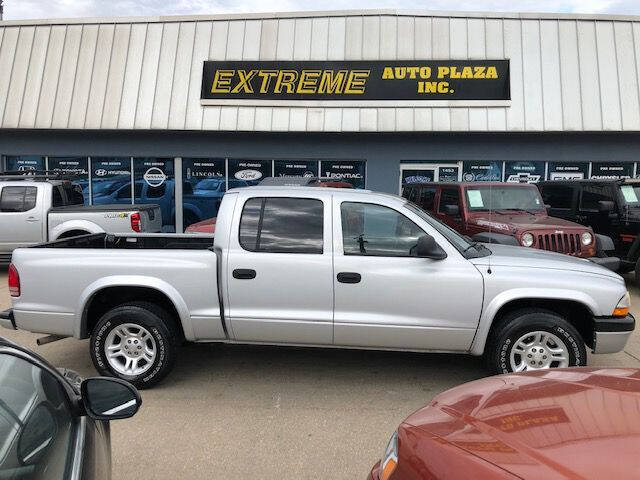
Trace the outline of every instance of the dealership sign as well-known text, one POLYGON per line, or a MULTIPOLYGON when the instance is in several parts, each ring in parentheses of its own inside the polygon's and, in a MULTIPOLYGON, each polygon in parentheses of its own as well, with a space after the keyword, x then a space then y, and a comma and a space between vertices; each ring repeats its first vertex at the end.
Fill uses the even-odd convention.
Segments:
POLYGON ((510 100, 509 60, 468 60, 464 61, 444 60, 409 60, 405 61, 204 61, 201 98, 205 104, 222 103, 229 100, 256 101, 374 101, 474 100, 510 100))

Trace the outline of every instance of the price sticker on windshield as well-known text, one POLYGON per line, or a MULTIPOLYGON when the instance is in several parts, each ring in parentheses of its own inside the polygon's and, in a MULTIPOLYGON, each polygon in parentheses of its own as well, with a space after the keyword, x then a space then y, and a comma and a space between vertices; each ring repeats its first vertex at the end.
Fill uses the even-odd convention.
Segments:
POLYGON ((469 203, 470 208, 479 208, 484 207, 482 196, 480 191, 478 190, 467 190, 467 195, 469 203))
POLYGON ((621 188, 625 201, 629 203, 637 203, 638 201, 637 195, 634 188, 629 185, 625 185, 621 187, 621 188))

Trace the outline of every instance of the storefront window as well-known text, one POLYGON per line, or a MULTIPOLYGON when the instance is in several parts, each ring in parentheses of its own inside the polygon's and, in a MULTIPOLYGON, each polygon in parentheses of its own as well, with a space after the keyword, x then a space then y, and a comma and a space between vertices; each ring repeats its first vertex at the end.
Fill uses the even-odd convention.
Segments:
POLYGON ((588 178, 589 168, 589 163, 587 162, 566 163, 562 162, 548 162, 548 180, 580 180, 588 178))
POLYGON ((321 176, 332 178, 350 183, 356 188, 365 189, 366 179, 365 177, 366 161, 326 160, 322 160, 321 163, 321 176))
POLYGON ((408 184, 417 183, 433 182, 435 179, 435 168, 427 169, 402 169, 402 185, 408 184))
MULTIPOLYGON (((183 187, 183 229, 200 222, 205 224, 194 227, 195 231, 199 233, 214 233, 213 222, 217 215, 221 200, 226 190, 225 159, 203 158, 182 158, 183 187)), ((230 188, 234 188, 239 181, 230 182, 230 188)), ((244 186, 247 182, 241 182, 244 186)))
POLYGON ((441 182, 457 182, 458 180, 459 169, 458 166, 450 166, 444 167, 440 166, 438 174, 438 180, 441 182))
POLYGON ((614 179, 629 178, 633 177, 633 163, 599 163, 593 162, 591 170, 591 179, 614 179))
POLYGON ((45 170, 45 158, 42 156, 5 156, 5 167, 6 171, 24 171, 26 174, 30 171, 45 170))
MULTIPOLYGON (((116 204, 132 204, 131 187, 131 159, 128 157, 92 157, 91 162, 91 194, 93 205, 116 204)), ((86 188, 83 192, 86 199, 89 192, 86 188)))
POLYGON ((144 157, 142 158, 134 158, 134 204, 159 204, 161 211, 163 224, 162 231, 168 233, 175 233, 175 181, 174 158, 167 158, 144 157))
POLYGON ((274 177, 318 177, 318 161, 314 160, 274 160, 274 177))
MULTIPOLYGON (((259 184, 262 179, 272 176, 272 160, 255 160, 229 159, 229 168, 228 177, 230 182, 233 180, 240 180, 239 184, 233 187, 244 186, 241 182, 246 182, 247 186, 259 184)), ((232 188, 231 183, 230 183, 228 188, 232 188)))
POLYGON ((505 162, 505 181, 512 183, 536 183, 544 179, 545 169, 545 162, 521 161, 505 162))
POLYGON ((89 202, 88 186, 89 182, 88 170, 88 161, 87 157, 49 157, 48 162, 48 169, 51 171, 73 176, 73 181, 82 187, 84 199, 84 203, 86 206, 89 202))
POLYGON ((463 164, 463 171, 462 180, 466 182, 483 181, 502 181, 502 170, 503 162, 499 161, 487 162, 465 161, 463 164))

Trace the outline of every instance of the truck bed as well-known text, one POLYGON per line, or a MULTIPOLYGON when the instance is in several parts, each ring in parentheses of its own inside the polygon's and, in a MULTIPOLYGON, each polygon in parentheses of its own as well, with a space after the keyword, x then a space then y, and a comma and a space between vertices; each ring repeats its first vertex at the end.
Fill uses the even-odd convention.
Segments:
POLYGON ((102 249, 174 249, 197 250, 205 250, 213 247, 213 236, 178 235, 148 234, 118 235, 103 233, 98 233, 68 238, 36 245, 30 248, 47 248, 102 249))

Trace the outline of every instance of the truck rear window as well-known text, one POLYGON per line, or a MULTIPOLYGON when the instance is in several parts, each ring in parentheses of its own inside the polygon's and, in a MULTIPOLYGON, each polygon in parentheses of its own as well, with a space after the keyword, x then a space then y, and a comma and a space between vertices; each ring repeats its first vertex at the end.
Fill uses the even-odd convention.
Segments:
POLYGON ((248 200, 244 206, 240 222, 239 240, 242 247, 246 250, 254 252, 323 254, 323 201, 305 198, 257 197, 248 200))
POLYGON ((0 195, 0 212, 25 212, 33 209, 36 205, 37 191, 37 187, 7 186, 2 188, 0 195))

